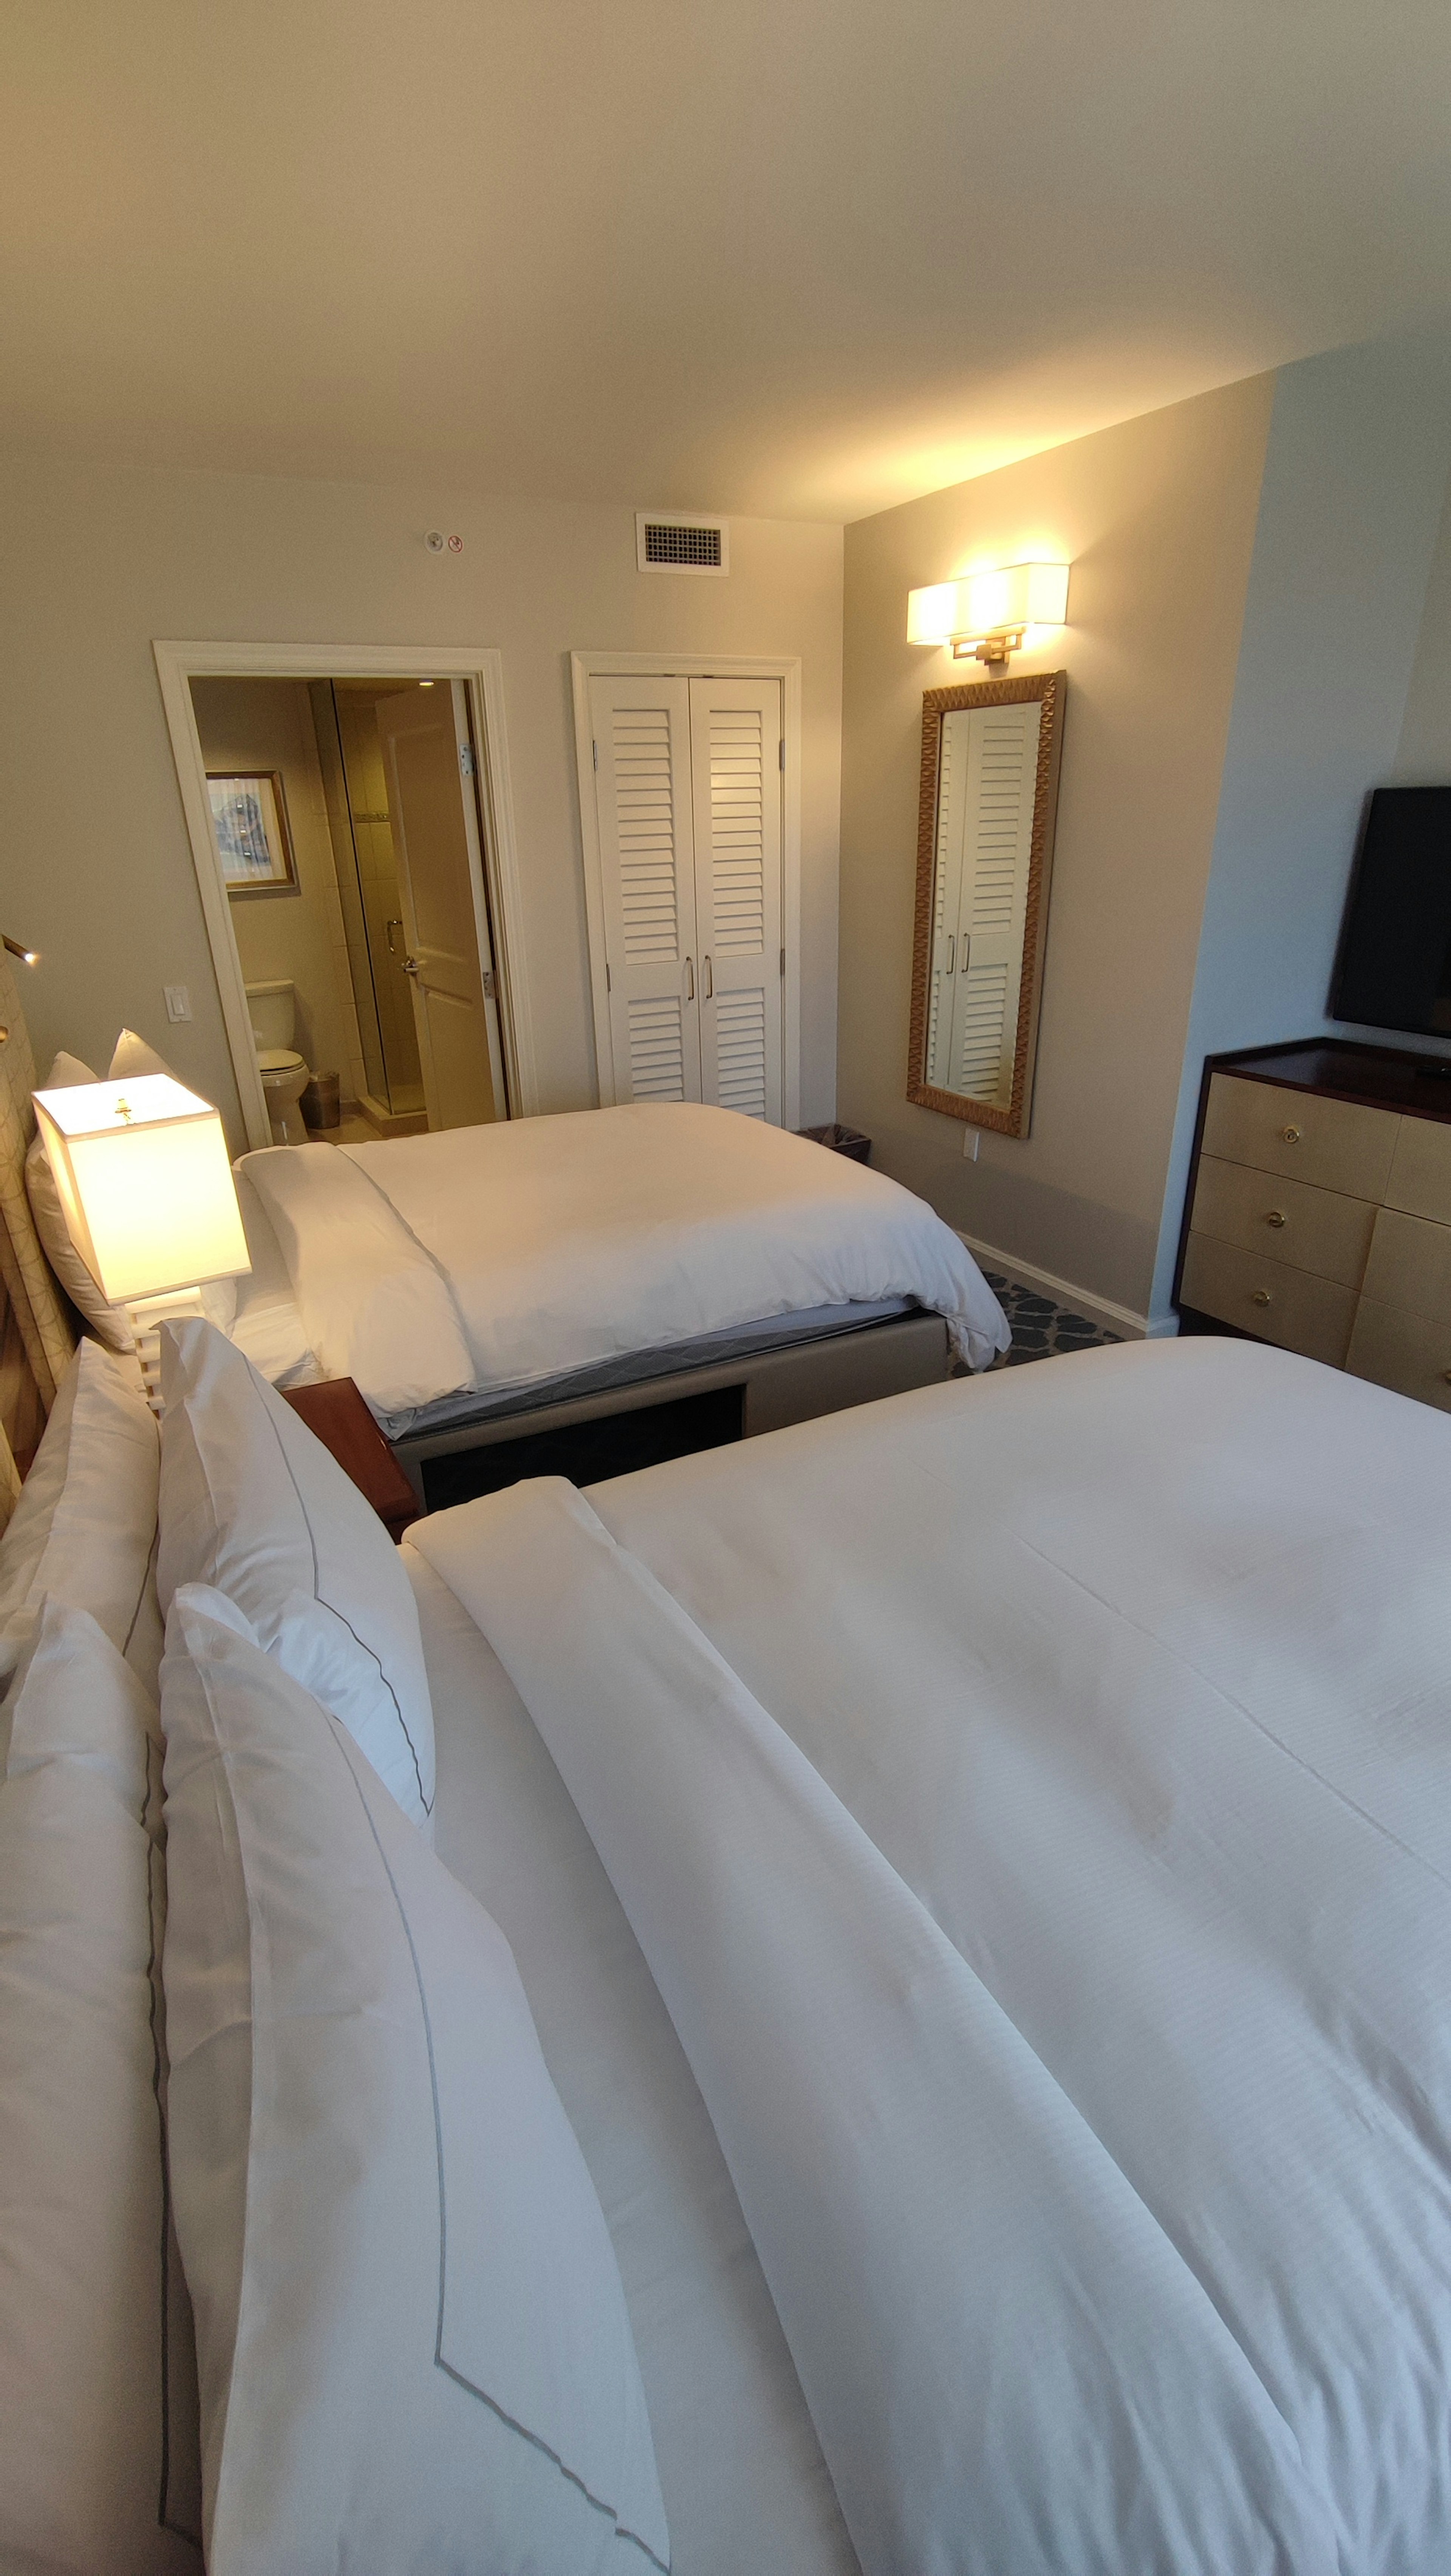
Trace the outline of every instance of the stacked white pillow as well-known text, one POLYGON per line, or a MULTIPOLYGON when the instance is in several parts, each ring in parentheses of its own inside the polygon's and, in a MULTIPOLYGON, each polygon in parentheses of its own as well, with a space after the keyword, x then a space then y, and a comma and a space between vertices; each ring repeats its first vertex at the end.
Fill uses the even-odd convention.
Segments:
POLYGON ((547 2071, 504 1936, 398 1812, 349 1735, 250 1638, 233 1601, 187 1585, 173 1602, 163 1676, 170 1899, 165 1968, 171 2045, 173 2166, 178 2230, 197 2315, 209 2576, 459 2576, 638 2576, 668 2563, 668 2542, 632 2337, 605 2220, 547 2071))
POLYGON ((158 1579, 163 1609, 185 1583, 210 1584, 237 1604, 269 1653, 346 1727, 407 1815, 430 1836, 434 1788, 433 1722, 413 1592, 383 1523, 329 1453, 231 1342, 200 1320, 162 1327, 161 1521, 158 1579))
POLYGON ((159 1434, 134 1359, 117 1358, 94 1341, 82 1341, 62 1381, 39 1450, 0 1543, 0 1669, 14 1657, 31 1615, 47 1595, 88 1610, 155 1698, 163 1634, 154 1573, 158 1510, 159 1434))
POLYGON ((85 1612, 52 1600, 45 1605, 7 1705, 10 1739, 0 1809, 0 2567, 36 2576, 201 2576, 197 2390, 190 2313, 168 2218, 164 2157, 164 2063, 159 1964, 165 1898, 160 1859, 161 1752, 156 1710, 112 1643, 85 1612))

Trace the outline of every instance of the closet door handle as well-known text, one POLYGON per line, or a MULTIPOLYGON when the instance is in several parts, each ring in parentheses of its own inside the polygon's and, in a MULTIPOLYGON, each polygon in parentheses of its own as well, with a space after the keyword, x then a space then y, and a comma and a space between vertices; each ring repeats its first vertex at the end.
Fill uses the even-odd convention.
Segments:
POLYGON ((963 932, 961 942, 960 971, 965 974, 969 969, 971 950, 971 934, 963 932))
POLYGON ((713 997, 713 974, 711 958, 708 954, 703 960, 704 968, 704 998, 708 1000, 713 997))
POLYGON ((385 936, 389 956, 396 959, 397 953, 393 933, 404 926, 401 918, 395 917, 385 921, 385 936))
POLYGON ((692 958, 687 956, 685 962, 687 982, 686 1001, 693 1001, 695 997, 695 978, 692 958))
POLYGON ((947 944, 948 953, 945 974, 949 976, 955 971, 955 935, 949 934, 947 944))

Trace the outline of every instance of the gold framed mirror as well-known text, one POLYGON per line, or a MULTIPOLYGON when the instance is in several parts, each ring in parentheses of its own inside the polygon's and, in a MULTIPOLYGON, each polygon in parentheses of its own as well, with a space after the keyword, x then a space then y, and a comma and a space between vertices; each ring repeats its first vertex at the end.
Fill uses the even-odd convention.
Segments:
POLYGON ((916 909, 907 1096, 914 1103, 1017 1138, 1029 1128, 1056 811, 1066 673, 1059 672, 928 691, 924 695, 916 909))

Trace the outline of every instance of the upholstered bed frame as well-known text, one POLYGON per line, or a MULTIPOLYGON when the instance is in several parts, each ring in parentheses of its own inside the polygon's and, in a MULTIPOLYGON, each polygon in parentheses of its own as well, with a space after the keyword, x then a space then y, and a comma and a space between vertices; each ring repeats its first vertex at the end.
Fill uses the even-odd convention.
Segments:
POLYGON ((4 1308, 0 1334, 0 1528, 7 1521, 19 1488, 20 1472, 28 1466, 76 1341, 75 1323, 38 1240, 25 1187, 25 1157, 37 1125, 31 1096, 36 1084, 36 1067, 16 978, 8 953, 0 953, 0 1136, 0 1278, 4 1308))

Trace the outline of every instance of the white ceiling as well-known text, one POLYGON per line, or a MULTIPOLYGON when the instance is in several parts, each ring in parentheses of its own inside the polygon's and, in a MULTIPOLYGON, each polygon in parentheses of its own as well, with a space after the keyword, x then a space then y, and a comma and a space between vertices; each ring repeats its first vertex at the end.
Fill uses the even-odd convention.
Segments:
POLYGON ((424 471, 468 489, 833 519, 852 518, 1251 371, 1451 312, 1451 7, 1438 0, 660 0, 6 0, 0 80, 0 444, 151 462, 382 479, 424 471))

